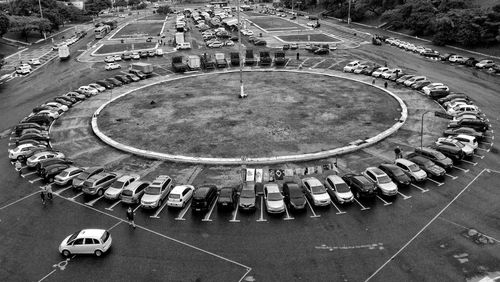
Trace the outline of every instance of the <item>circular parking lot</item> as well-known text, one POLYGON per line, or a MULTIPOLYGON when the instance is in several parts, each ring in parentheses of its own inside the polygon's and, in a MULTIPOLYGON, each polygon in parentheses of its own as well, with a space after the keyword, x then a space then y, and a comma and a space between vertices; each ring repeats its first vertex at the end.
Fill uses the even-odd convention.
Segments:
POLYGON ((245 92, 249 95, 247 99, 239 99, 239 76, 237 72, 198 75, 170 80, 134 91, 112 102, 100 112, 98 120, 99 130, 110 138, 122 144, 145 150, 186 156, 220 158, 277 156, 313 153, 346 146, 355 141, 372 137, 390 128, 401 117, 401 108, 398 101, 382 90, 367 84, 333 76, 300 72, 258 72, 244 72, 245 92))

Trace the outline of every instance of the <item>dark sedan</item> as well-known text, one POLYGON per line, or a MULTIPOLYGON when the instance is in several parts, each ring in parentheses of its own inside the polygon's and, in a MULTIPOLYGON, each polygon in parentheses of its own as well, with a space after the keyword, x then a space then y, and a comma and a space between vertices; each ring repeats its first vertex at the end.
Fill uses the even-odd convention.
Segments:
POLYGON ((219 192, 219 196, 217 200, 217 203, 218 209, 225 209, 232 210, 236 207, 237 199, 237 192, 235 188, 233 187, 222 187, 219 192))
POLYGON ((461 134, 472 136, 478 139, 482 139, 484 138, 484 134, 481 132, 479 132, 471 128, 465 127, 461 127, 457 128, 453 128, 445 130, 443 133, 444 136, 453 136, 461 134))
POLYGON ((105 80, 112 84, 116 87, 121 86, 124 84, 118 80, 114 78, 106 78, 105 80))
POLYGON ((60 164, 54 164, 50 166, 46 167, 41 176, 46 182, 53 182, 56 175, 57 175, 69 167, 70 167, 70 164, 58 163, 60 164))
POLYGON ((393 164, 382 164, 378 166, 378 168, 385 172, 393 181, 395 183, 400 187, 405 187, 410 185, 411 181, 410 177, 406 174, 405 174, 403 170, 397 166, 393 164))
POLYGON ((435 163, 428 159, 422 156, 414 156, 407 159, 416 164, 430 176, 439 177, 443 178, 446 172, 443 168, 435 164, 435 163))
POLYGON ((95 84, 97 84, 106 88, 107 89, 113 89, 114 87, 115 86, 111 83, 105 80, 99 80, 95 82, 97 83, 95 84))
POLYGON ((127 84, 131 82, 130 80, 123 75, 115 75, 117 76, 113 77, 124 84, 127 84))
POLYGON ((362 197, 366 197, 366 198, 375 196, 375 184, 368 180, 365 176, 356 174, 347 174, 343 176, 342 177, 342 178, 351 189, 352 192, 358 199, 362 197))
POLYGON ((69 159, 61 158, 49 158, 51 159, 47 159, 39 161, 36 166, 37 172, 40 174, 38 175, 43 175, 47 167, 57 164, 73 164, 73 161, 69 159))
POLYGON ((296 210, 305 210, 306 204, 306 199, 302 189, 301 188, 297 183, 293 182, 285 182, 283 185, 283 189, 284 201, 288 208, 290 208, 296 210))
POLYGON ((29 140, 34 140, 43 142, 47 142, 51 139, 50 138, 49 136, 35 133, 30 133, 20 136, 18 140, 16 140, 16 146, 18 146, 20 141, 29 140))

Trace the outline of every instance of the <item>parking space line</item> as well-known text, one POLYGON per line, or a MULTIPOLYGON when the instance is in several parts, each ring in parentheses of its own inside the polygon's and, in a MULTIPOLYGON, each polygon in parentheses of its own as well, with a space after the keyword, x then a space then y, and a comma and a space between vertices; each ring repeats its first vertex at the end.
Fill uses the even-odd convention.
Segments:
POLYGON ((490 150, 491 149, 486 149, 479 147, 476 149, 483 151, 489 152, 490 150))
POLYGON ((104 197, 104 195, 102 195, 97 198, 93 200, 86 203, 84 204, 88 205, 93 206, 96 202, 104 197))
POLYGON ((236 219, 239 207, 239 199, 240 201, 239 197, 236 204, 236 207, 234 211, 233 212, 232 219, 228 221, 231 222, 239 222, 241 221, 236 219))
POLYGON ((330 202, 333 207, 335 207, 335 209, 339 212, 335 213, 339 215, 341 214, 345 214, 346 212, 340 210, 337 206, 333 201, 333 200, 330 202))
POLYGON ((166 205, 167 207, 167 201, 165 201, 161 207, 159 207, 155 214, 152 216, 149 217, 151 218, 155 218, 157 219, 161 217, 158 216, 161 211, 165 208, 166 205))
POLYGON ((474 157, 479 157, 477 158, 483 159, 484 157, 484 155, 479 155, 474 153, 474 157))
POLYGON ((371 209, 369 208, 371 207, 366 207, 359 202, 356 198, 353 198, 356 203, 360 206, 362 211, 367 210, 371 209))
POLYGON ((327 60, 325 59, 323 59, 323 60, 317 63, 310 67, 310 69, 316 68, 317 66, 327 60))
POLYGON ((384 203, 384 206, 391 205, 392 203, 393 202, 388 202, 386 201, 378 195, 375 196, 384 203))
POLYGON ((428 180, 434 183, 438 186, 441 186, 445 183, 439 182, 433 179, 428 177, 427 180, 428 180))
POLYGON ((422 191, 422 193, 428 192, 430 190, 422 188, 413 183, 411 183, 411 186, 416 188, 422 191))
POLYGON ((16 144, 14 143, 8 143, 8 146, 12 146, 16 144))
POLYGON ((404 200, 410 199, 412 196, 408 196, 404 194, 399 191, 397 191, 398 194, 402 196, 404 200))
POLYGON ((264 219, 264 200, 263 196, 261 196, 259 197, 261 201, 259 202, 261 202, 260 209, 260 218, 256 221, 259 222, 265 222, 268 220, 264 219))
POLYGON ((211 215, 217 203, 217 201, 219 196, 217 196, 212 206, 209 211, 202 220, 202 221, 206 222, 209 221, 207 222, 213 221, 210 218, 211 215))
POLYGON ((120 203, 121 203, 121 200, 118 200, 118 201, 111 205, 110 207, 104 209, 111 211, 113 211, 113 207, 114 207, 120 203))
POLYGON ((175 220, 183 220, 181 221, 185 220, 184 215, 188 212, 186 211, 190 208, 191 204, 191 200, 186 207, 182 210, 181 211, 177 217, 176 216, 175 220))
POLYGON ((15 201, 11 203, 7 204, 4 206, 0 207, 0 210, 2 210, 19 202, 25 199, 37 194, 41 192, 42 191, 37 191, 35 192, 30 194, 19 199, 18 199, 15 201))
POLYGON ((320 215, 316 214, 313 208, 312 207, 312 206, 306 196, 306 202, 308 205, 310 209, 313 214, 313 215, 309 217, 314 218, 320 217, 320 215))
POLYGON ((462 171, 465 173, 469 172, 469 169, 464 169, 460 167, 455 166, 451 166, 454 168, 462 171))
POLYGON ((286 217, 282 220, 292 220, 295 218, 290 216, 287 206, 286 207, 286 203, 284 207, 285 207, 286 217))
POLYGON ((37 171, 31 171, 33 172, 29 172, 25 174, 20 175, 23 177, 29 176, 37 173, 37 171))
POLYGON ((79 193, 73 197, 68 199, 71 199, 69 200, 75 201, 76 198, 84 194, 85 193, 81 192, 79 193))
POLYGON ((465 160, 463 160, 461 161, 472 165, 475 166, 479 163, 470 161, 465 160))
POLYGON ((73 187, 71 185, 67 187, 64 187, 54 192, 54 194, 60 195, 61 193, 73 187))
POLYGON ((451 180, 454 180, 458 178, 457 176, 454 176, 447 173, 445 173, 445 176, 447 176, 451 178, 453 179, 451 180))
POLYGON ((141 206, 139 203, 138 206, 133 209, 134 214, 141 206))
POLYGON ((41 180, 44 178, 39 177, 32 180, 29 180, 29 182, 33 184, 33 183, 41 180))

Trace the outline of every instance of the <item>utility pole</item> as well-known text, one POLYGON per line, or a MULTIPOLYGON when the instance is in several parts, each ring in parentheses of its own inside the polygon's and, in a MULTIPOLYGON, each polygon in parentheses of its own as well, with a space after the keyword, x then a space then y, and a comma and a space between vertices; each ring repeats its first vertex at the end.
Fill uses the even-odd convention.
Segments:
POLYGON ((242 72, 243 65, 242 64, 242 58, 243 58, 241 50, 241 32, 240 13, 240 0, 237 0, 237 14, 238 40, 238 52, 240 57, 239 58, 239 64, 240 84, 240 96, 238 97, 242 98, 246 96, 244 93, 244 86, 242 72))
MULTIPOLYGON (((37 1, 39 2, 40 16, 43 20, 43 15, 41 3, 41 0, 37 1)), ((43 31, 44 38, 46 41, 47 37, 46 39, 46 33, 47 32, 43 31)))
POLYGON ((348 5, 348 25, 350 25, 351 21, 351 15, 350 17, 351 11, 351 1, 353 0, 349 0, 348 5))

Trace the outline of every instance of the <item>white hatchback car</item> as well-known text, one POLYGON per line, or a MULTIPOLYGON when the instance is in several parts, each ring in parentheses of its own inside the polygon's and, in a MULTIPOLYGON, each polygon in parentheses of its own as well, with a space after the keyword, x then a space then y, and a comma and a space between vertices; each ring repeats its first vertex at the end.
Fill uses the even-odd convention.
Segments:
POLYGON ((121 67, 121 65, 116 63, 109 63, 105 65, 105 70, 111 70, 120 69, 121 67))
POLYGON ((285 212, 285 204, 283 198, 283 196, 280 191, 279 188, 278 184, 274 183, 268 183, 264 185, 264 196, 266 207, 267 212, 270 213, 281 213, 285 212))
POLYGON ((59 247, 59 251, 63 256, 68 257, 72 254, 94 254, 99 257, 101 256, 110 249, 112 242, 111 234, 107 231, 102 229, 84 229, 77 232, 66 237, 61 243, 59 247))
POLYGON ((343 68, 343 72, 353 72, 356 66, 357 66, 361 63, 358 61, 353 61, 349 63, 343 68))
POLYGON ((458 135, 450 137, 461 142, 469 146, 475 150, 478 148, 478 143, 475 137, 468 135, 462 134, 460 134, 458 135))
POLYGON ((336 175, 328 175, 325 180, 325 185, 327 188, 331 198, 336 200, 340 204, 352 202, 354 200, 354 196, 350 188, 340 176, 336 175))
POLYGON ((194 186, 190 185, 180 185, 173 188, 168 196, 167 205, 169 207, 174 207, 181 208, 185 207, 187 203, 192 197, 195 189, 194 186))
POLYGON ((92 83, 88 85, 90 87, 95 89, 99 92, 102 92, 106 90, 106 88, 96 83, 92 83))
POLYGON ((77 90, 77 92, 80 92, 84 94, 97 95, 99 91, 95 88, 88 86, 80 86, 77 90))
POLYGON ((367 167, 363 173, 366 178, 373 182, 381 193, 386 196, 396 196, 398 192, 398 188, 396 184, 392 181, 388 175, 380 169, 375 167, 367 167))
POLYGON ((331 199, 324 186, 319 180, 313 177, 310 177, 302 179, 302 183, 305 190, 306 194, 313 203, 313 205, 318 206, 326 206, 331 204, 331 199))

